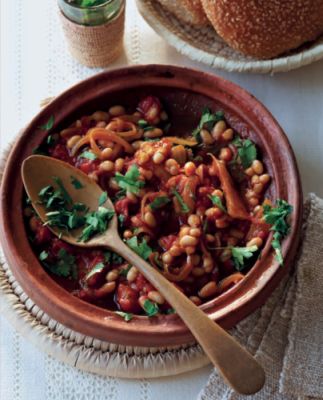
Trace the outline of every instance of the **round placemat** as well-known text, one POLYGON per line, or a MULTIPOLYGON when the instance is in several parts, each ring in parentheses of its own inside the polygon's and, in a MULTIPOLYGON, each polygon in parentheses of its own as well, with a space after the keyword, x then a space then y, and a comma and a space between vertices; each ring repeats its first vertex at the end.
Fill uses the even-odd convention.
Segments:
POLYGON ((148 24, 162 37, 172 46, 176 48, 179 52, 194 60, 204 63, 212 67, 238 72, 269 73, 288 71, 301 67, 319 60, 323 58, 323 34, 315 41, 302 46, 290 52, 276 58, 268 60, 258 60, 244 55, 234 50, 225 43, 211 26, 201 27, 195 27, 182 22, 171 13, 161 6, 157 0, 136 0, 139 11, 148 24))
MULTIPOLYGON (((0 313, 5 316, 19 333, 42 351, 61 361, 85 371, 94 373, 104 376, 135 379, 165 377, 191 371, 207 365, 210 362, 198 344, 194 343, 188 345, 156 348, 124 346, 106 342, 74 331, 57 322, 42 310, 26 295, 13 275, 0 246, 0 313)), ((5 163, 11 147, 0 156, 0 185, 5 163)))

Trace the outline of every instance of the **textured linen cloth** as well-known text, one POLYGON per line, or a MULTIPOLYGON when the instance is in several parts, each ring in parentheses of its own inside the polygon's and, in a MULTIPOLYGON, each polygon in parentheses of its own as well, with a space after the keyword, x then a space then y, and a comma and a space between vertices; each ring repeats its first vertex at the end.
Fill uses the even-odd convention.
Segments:
MULTIPOLYGON (((266 373, 266 382, 264 388, 251 398, 258 400, 285 400, 319 398, 323 398, 323 316, 322 312, 323 296, 322 286, 323 274, 323 200, 310 193, 305 205, 304 226, 301 248, 297 263, 292 276, 283 281, 263 308, 240 323, 233 333, 240 342, 251 352, 264 368, 266 373)), ((247 397, 236 394, 225 385, 215 370, 211 375, 206 386, 199 395, 199 400, 237 400, 247 397)))

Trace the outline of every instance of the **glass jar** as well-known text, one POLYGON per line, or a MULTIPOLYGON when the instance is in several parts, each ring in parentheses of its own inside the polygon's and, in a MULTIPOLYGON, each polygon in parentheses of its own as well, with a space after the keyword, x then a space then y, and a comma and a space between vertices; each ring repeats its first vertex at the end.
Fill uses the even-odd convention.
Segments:
POLYGON ((117 16, 124 5, 125 0, 58 0, 58 4, 60 9, 65 16, 70 20, 75 23, 82 25, 89 26, 95 26, 104 24, 113 20, 117 16))

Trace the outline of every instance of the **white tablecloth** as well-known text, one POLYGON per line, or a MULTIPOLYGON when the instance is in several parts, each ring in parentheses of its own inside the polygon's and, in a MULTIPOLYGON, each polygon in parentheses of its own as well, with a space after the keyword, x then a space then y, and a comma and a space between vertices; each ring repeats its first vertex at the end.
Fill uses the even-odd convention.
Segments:
MULTIPOLYGON (((40 100, 57 94, 71 85, 97 72, 79 65, 69 57, 59 24, 55 0, 0 0, 1 6, 1 116, 0 149, 4 147, 38 110, 40 100)), ((183 57, 159 38, 137 13, 133 0, 128 0, 125 55, 111 67, 129 64, 162 63, 190 66, 214 72, 241 85, 261 100, 275 116, 288 135, 297 157, 303 182, 304 193, 312 191, 323 197, 323 61, 285 74, 271 76, 257 75, 242 75, 213 70, 183 57)), ((16 333, 4 318, 0 317, 0 400, 36 400, 40 399, 71 400, 90 400, 95 399, 128 400, 195 399, 211 371, 210 367, 174 378, 136 381, 103 378, 80 372, 62 364, 41 353, 16 333)))

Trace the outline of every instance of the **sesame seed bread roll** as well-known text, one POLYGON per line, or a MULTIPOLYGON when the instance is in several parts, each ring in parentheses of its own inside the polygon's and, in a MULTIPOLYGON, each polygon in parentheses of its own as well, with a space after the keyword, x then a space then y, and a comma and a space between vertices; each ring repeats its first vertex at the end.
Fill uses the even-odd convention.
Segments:
POLYGON ((256 57, 261 59, 272 58, 281 54, 287 51, 298 47, 304 43, 316 39, 323 31, 323 0, 201 0, 206 14, 218 34, 225 40, 228 45, 244 54, 256 57))
POLYGON ((186 23, 197 26, 206 26, 209 22, 202 7, 201 0, 158 0, 161 5, 172 13, 180 20, 186 23))

